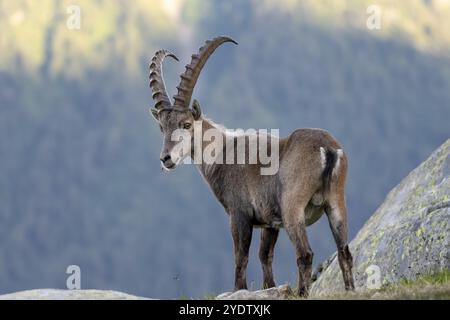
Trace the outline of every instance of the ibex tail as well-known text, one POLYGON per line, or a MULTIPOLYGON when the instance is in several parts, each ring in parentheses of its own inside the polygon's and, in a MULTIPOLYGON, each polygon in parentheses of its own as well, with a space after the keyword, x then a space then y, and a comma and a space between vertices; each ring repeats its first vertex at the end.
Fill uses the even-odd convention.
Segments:
POLYGON ((336 149, 338 150, 326 148, 320 147, 321 155, 324 160, 324 168, 322 174, 322 185, 323 195, 327 194, 330 190, 331 183, 332 181, 332 177, 338 167, 340 162, 340 158, 343 153, 343 149, 336 149))

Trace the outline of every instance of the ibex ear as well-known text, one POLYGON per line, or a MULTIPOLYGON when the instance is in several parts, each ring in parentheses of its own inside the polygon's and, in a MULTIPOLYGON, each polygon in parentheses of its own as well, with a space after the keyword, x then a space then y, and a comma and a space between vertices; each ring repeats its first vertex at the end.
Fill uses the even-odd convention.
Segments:
POLYGON ((195 99, 194 99, 191 112, 192 112, 194 119, 194 120, 198 120, 200 118, 201 114, 201 109, 199 104, 197 100, 195 99))
POLYGON ((153 116, 155 120, 159 122, 159 116, 158 112, 155 108, 151 108, 150 111, 151 115, 153 116))

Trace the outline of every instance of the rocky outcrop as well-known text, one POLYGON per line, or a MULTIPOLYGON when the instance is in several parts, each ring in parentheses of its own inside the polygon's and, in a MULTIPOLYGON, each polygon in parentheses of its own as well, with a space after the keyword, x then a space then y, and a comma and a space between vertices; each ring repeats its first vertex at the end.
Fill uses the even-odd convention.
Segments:
POLYGON ((13 293, 10 294, 0 295, 0 300, 148 300, 147 298, 139 297, 116 291, 102 290, 69 290, 47 289, 37 289, 35 290, 30 290, 13 293))
POLYGON ((223 293, 216 297, 217 300, 280 300, 287 299, 292 293, 291 288, 287 285, 282 285, 277 287, 261 290, 254 291, 244 290, 239 290, 239 291, 223 293))
MULTIPOLYGON (((355 287, 360 288, 366 288, 368 276, 373 280, 372 272, 379 267, 381 284, 395 282, 402 278, 411 279, 423 274, 436 272, 450 267, 450 139, 442 145, 427 160, 414 170, 396 187, 389 194, 384 202, 350 243, 350 248, 354 258, 354 267, 355 287)), ((329 262, 324 265, 321 274, 313 284, 311 290, 311 295, 318 295, 343 290, 343 282, 336 256, 332 256, 329 262)))

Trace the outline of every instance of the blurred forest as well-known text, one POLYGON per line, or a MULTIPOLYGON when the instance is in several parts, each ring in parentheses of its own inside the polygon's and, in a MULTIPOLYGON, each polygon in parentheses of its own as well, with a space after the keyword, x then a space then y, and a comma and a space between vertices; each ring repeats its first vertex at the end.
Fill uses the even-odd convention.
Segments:
MULTIPOLYGON (((148 64, 156 49, 166 48, 177 54, 181 62, 166 61, 164 69, 167 87, 172 95, 183 67, 205 39, 224 34, 238 40, 239 46, 224 45, 213 55, 203 71, 194 94, 207 116, 231 128, 279 128, 283 136, 298 127, 319 127, 327 129, 344 144, 348 154, 350 168, 347 193, 351 239, 391 189, 450 135, 450 0, 373 1, 279 0, 228 1, 184 0, 72 0, 0 0, 0 293, 43 287, 65 288, 67 265, 80 265, 82 288, 112 289, 152 297, 199 297, 232 289, 234 259, 227 217, 193 166, 184 166, 171 173, 161 172, 159 161, 161 139, 158 127, 147 113, 152 103, 148 85, 148 64), (374 3, 382 8, 381 30, 370 30, 366 27, 367 7, 374 3), (69 30, 66 25, 68 5, 79 5, 81 12, 81 30, 69 30)), ((283 232, 276 249, 274 267, 277 282, 293 282, 296 277, 296 265, 292 246, 283 232)), ((334 251, 335 247, 326 219, 308 229, 317 264, 334 251)), ((257 255, 259 236, 255 231, 248 276, 249 284, 254 289, 261 285, 261 273, 257 255)))

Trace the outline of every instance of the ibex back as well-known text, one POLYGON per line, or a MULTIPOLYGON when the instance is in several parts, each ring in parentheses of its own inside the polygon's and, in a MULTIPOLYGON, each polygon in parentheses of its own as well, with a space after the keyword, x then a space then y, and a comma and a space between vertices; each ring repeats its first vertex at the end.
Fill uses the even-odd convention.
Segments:
MULTIPOLYGON (((274 175, 262 175, 260 170, 263 166, 259 160, 255 164, 198 163, 197 167, 230 217, 231 232, 234 243, 235 265, 235 290, 247 289, 246 270, 253 227, 261 227, 261 240, 259 254, 263 271, 263 287, 267 288, 275 286, 272 268, 274 249, 280 228, 284 227, 296 250, 298 273, 298 295, 307 296, 311 281, 313 253, 308 242, 306 227, 317 221, 325 211, 337 246, 338 258, 346 290, 353 289, 352 258, 347 243, 347 213, 345 199, 345 188, 347 169, 347 158, 339 142, 326 131, 319 129, 298 129, 284 139, 272 138, 269 150, 277 149, 279 153, 279 169, 274 175)), ((207 60, 217 47, 226 42, 238 43, 227 37, 217 37, 200 48, 199 53, 192 56, 191 63, 187 65, 172 104, 166 92, 161 69, 163 59, 168 56, 178 60, 173 54, 165 50, 157 51, 150 65, 150 85, 155 103, 151 113, 158 122, 164 137, 160 160, 164 169, 172 170, 187 157, 193 158, 196 146, 204 150, 212 144, 217 143, 216 139, 205 140, 200 147, 194 140, 194 123, 200 123, 200 129, 204 132, 210 129, 216 129, 224 140, 237 139, 237 136, 230 136, 226 129, 203 116, 198 102, 195 99, 190 109, 190 103, 193 90, 200 73, 207 60), (180 129, 187 131, 192 147, 184 153, 173 153, 176 142, 172 138, 174 132, 180 129)), ((251 138, 245 136, 245 146, 249 145, 251 138)), ((226 152, 225 144, 221 144, 222 154, 226 152)), ((240 151, 233 145, 235 154, 240 151)), ((249 148, 244 148, 247 158, 249 148)))

